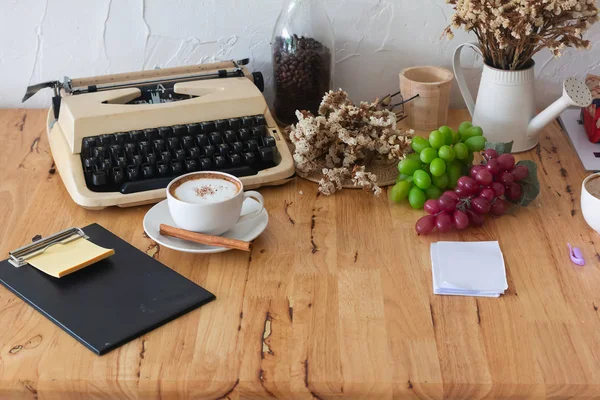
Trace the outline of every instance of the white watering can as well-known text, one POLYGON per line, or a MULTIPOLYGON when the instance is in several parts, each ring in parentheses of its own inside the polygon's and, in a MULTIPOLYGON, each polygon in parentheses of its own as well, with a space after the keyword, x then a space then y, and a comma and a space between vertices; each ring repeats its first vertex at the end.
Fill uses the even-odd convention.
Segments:
POLYGON ((574 78, 569 78, 564 81, 562 97, 536 116, 534 92, 534 63, 528 69, 515 71, 501 70, 484 65, 476 105, 466 83, 463 70, 460 64, 460 55, 464 46, 470 47, 482 56, 482 52, 476 42, 461 44, 455 51, 453 65, 458 85, 473 120, 473 124, 481 127, 486 138, 493 142, 508 142, 513 141, 513 152, 522 152, 537 146, 539 131, 556 118, 569 106, 586 107, 592 103, 592 96, 587 86, 581 80, 574 78))

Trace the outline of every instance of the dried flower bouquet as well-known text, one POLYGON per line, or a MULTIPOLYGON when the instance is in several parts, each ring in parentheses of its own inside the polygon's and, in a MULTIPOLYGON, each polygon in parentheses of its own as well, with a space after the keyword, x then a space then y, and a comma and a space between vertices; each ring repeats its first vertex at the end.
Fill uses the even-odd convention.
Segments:
POLYGON ((446 0, 455 10, 451 23, 444 32, 449 38, 453 37, 452 29, 464 28, 467 32, 474 32, 477 37, 487 65, 498 69, 511 70, 525 69, 531 67, 532 56, 544 48, 549 48, 558 58, 566 47, 588 48, 591 42, 583 39, 583 32, 598 20, 598 9, 595 0, 446 0))
POLYGON ((378 100, 372 103, 362 102, 357 106, 348 99, 348 94, 342 90, 326 92, 320 105, 318 117, 306 111, 297 111, 296 115, 299 122, 291 127, 289 136, 294 148, 293 156, 298 174, 302 177, 319 170, 322 174, 319 191, 328 196, 343 187, 343 181, 350 178, 355 186, 370 190, 377 196, 382 191, 377 184, 377 176, 365 170, 365 166, 378 156, 396 160, 403 158, 410 150, 412 132, 403 132, 397 128, 396 114, 382 106, 378 100))

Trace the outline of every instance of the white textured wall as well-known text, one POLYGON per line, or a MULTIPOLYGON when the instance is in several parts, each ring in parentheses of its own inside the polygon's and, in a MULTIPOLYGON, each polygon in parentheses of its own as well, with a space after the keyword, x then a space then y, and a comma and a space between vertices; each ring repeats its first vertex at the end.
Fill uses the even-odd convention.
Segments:
MULTIPOLYGON (((228 59, 251 57, 251 69, 263 71, 267 85, 271 85, 270 36, 283 0, 0 0, 0 107, 19 107, 26 85, 65 76, 78 77, 228 59)), ((355 100, 369 99, 395 90, 398 86, 398 72, 405 67, 426 64, 450 67, 453 50, 459 43, 473 39, 464 33, 458 33, 452 42, 440 37, 452 11, 443 0, 325 0, 336 34, 336 86, 345 88, 355 100)), ((596 43, 590 51, 569 51, 560 59, 555 59, 546 51, 537 55, 538 99, 540 106, 547 104, 559 95, 561 79, 571 75, 584 76, 589 71, 600 73, 600 23, 586 35, 596 43)), ((472 69, 466 72, 472 88, 478 85, 480 62, 468 57, 463 62, 472 69)), ((48 107, 49 93, 37 96, 23 105, 29 107, 48 107)), ((461 108, 464 104, 455 86, 452 106, 461 108)))

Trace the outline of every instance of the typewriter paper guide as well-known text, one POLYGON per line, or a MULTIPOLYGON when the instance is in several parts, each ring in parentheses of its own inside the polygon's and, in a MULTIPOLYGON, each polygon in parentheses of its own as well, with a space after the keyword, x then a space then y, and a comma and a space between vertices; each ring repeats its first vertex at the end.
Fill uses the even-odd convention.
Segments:
MULTIPOLYGON (((101 134, 170 125, 208 121, 236 116, 266 114, 268 108, 262 94, 252 81, 244 77, 238 78, 214 79, 177 83, 174 88, 177 93, 199 96, 191 99, 168 103, 135 105, 129 104, 113 104, 118 100, 125 102, 133 99, 140 95, 140 90, 136 88, 128 88, 63 97, 58 122, 66 138, 72 153, 80 153, 83 137, 100 135, 101 134)), ((274 121, 267 121, 268 126, 273 126, 274 121)))
POLYGON ((114 250, 101 247, 83 238, 80 238, 64 244, 60 243, 50 246, 42 253, 34 257, 27 260, 28 263, 43 272, 54 277, 59 278, 79 270, 85 267, 108 257, 114 254, 114 250))

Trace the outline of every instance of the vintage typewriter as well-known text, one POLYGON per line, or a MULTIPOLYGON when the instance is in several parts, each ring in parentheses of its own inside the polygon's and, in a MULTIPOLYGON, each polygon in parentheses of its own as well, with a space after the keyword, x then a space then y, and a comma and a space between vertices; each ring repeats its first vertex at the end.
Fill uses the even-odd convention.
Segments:
POLYGON ((247 60, 242 60, 76 79, 46 82, 28 87, 23 102, 43 88, 52 88, 54 92, 47 125, 50 146, 57 169, 70 195, 77 204, 88 209, 100 209, 110 206, 126 207, 156 202, 164 198, 166 185, 176 176, 195 171, 222 171, 240 177, 247 189, 285 183, 294 176, 294 166, 291 154, 282 135, 270 113, 262 93, 264 86, 261 73, 247 71, 247 60))

